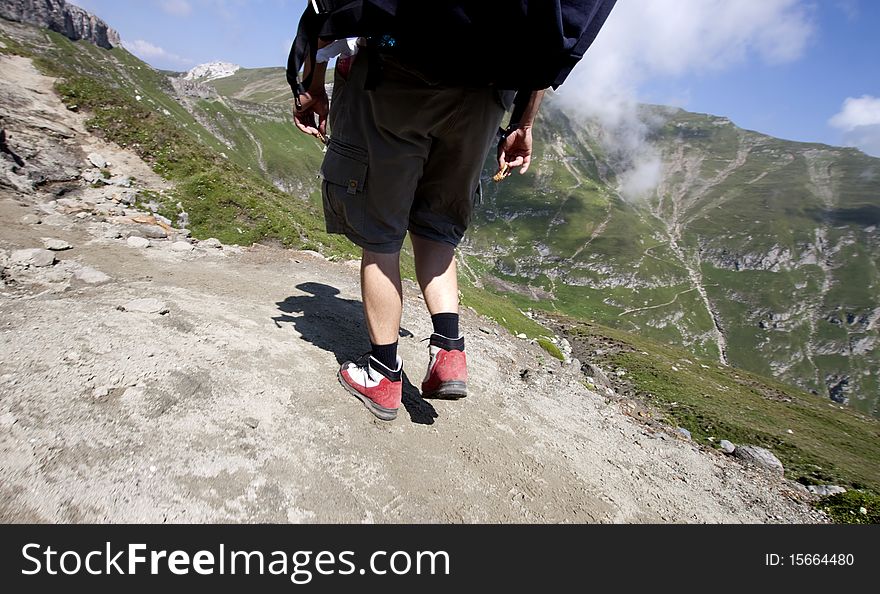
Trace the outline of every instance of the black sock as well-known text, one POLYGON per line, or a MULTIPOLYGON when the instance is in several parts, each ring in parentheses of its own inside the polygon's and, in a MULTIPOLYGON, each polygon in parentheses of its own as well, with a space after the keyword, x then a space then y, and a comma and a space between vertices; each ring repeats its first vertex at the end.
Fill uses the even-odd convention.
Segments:
POLYGON ((448 338, 454 339, 459 337, 459 314, 455 313, 439 313, 431 316, 434 334, 435 333, 448 338))
POLYGON ((371 343, 371 353, 374 358, 391 370, 397 370, 397 356, 398 342, 393 342, 395 343, 384 345, 378 345, 371 343))

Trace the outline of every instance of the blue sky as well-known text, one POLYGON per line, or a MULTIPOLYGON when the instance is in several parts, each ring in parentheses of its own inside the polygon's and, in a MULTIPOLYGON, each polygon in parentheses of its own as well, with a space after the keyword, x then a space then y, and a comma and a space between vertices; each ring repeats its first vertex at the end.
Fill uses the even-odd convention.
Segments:
MULTIPOLYGON (((855 145, 880 157, 880 2, 873 0, 620 0, 592 49, 562 90, 572 99, 605 111, 614 102, 639 101, 677 105, 689 110, 726 116, 742 127, 793 140, 855 145)), ((222 60, 250 67, 283 65, 305 0, 73 0, 117 28, 128 48, 155 67, 182 71, 202 62, 222 60)))

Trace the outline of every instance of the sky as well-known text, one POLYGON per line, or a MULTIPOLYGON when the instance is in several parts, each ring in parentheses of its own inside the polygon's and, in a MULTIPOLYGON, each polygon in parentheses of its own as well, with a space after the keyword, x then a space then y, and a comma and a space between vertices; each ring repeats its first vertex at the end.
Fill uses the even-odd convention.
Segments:
MULTIPOLYGON (((595 43, 560 90, 567 101, 624 128, 637 101, 673 105, 692 111, 729 117, 736 125, 786 139, 856 147, 880 157, 880 3, 875 0, 619 0, 595 43)), ((306 0, 73 0, 118 30, 128 50, 159 69, 184 70, 209 61, 227 61, 246 67, 283 66, 306 0)))

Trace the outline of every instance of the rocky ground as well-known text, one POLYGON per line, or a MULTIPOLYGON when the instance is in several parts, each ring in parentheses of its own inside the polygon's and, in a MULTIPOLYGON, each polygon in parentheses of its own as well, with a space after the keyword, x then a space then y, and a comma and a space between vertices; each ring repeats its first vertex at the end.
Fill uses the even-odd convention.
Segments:
POLYGON ((430 324, 415 285, 406 283, 401 352, 408 375, 403 408, 396 422, 379 422, 336 383, 338 363, 368 350, 360 306, 356 263, 329 262, 317 254, 257 246, 242 248, 194 239, 151 212, 143 197, 170 189, 136 156, 87 134, 84 115, 67 111, 52 91, 52 82, 23 59, 0 55, 2 122, 7 138, 0 183, 0 522, 822 522, 825 517, 808 506, 809 495, 779 476, 699 447, 671 430, 642 425, 623 413, 619 402, 585 389, 579 366, 560 362, 468 310, 462 313, 471 370, 470 397, 461 401, 424 401, 417 390, 426 362, 430 324))

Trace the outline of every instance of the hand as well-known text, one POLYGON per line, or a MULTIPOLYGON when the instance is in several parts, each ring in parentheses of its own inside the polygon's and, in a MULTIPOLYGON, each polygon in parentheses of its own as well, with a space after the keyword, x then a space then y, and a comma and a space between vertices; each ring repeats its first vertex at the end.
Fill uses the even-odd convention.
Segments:
POLYGON ((307 134, 314 136, 322 142, 326 141, 326 129, 329 110, 329 99, 322 87, 318 89, 312 89, 300 95, 301 109, 294 108, 293 116, 295 124, 299 130, 307 134), (317 116, 317 127, 315 123, 315 116, 317 116))
POLYGON ((532 149, 532 137, 531 126, 522 126, 514 129, 499 142, 497 153, 500 179, 509 176, 513 167, 521 167, 520 174, 525 174, 530 165, 532 149))

